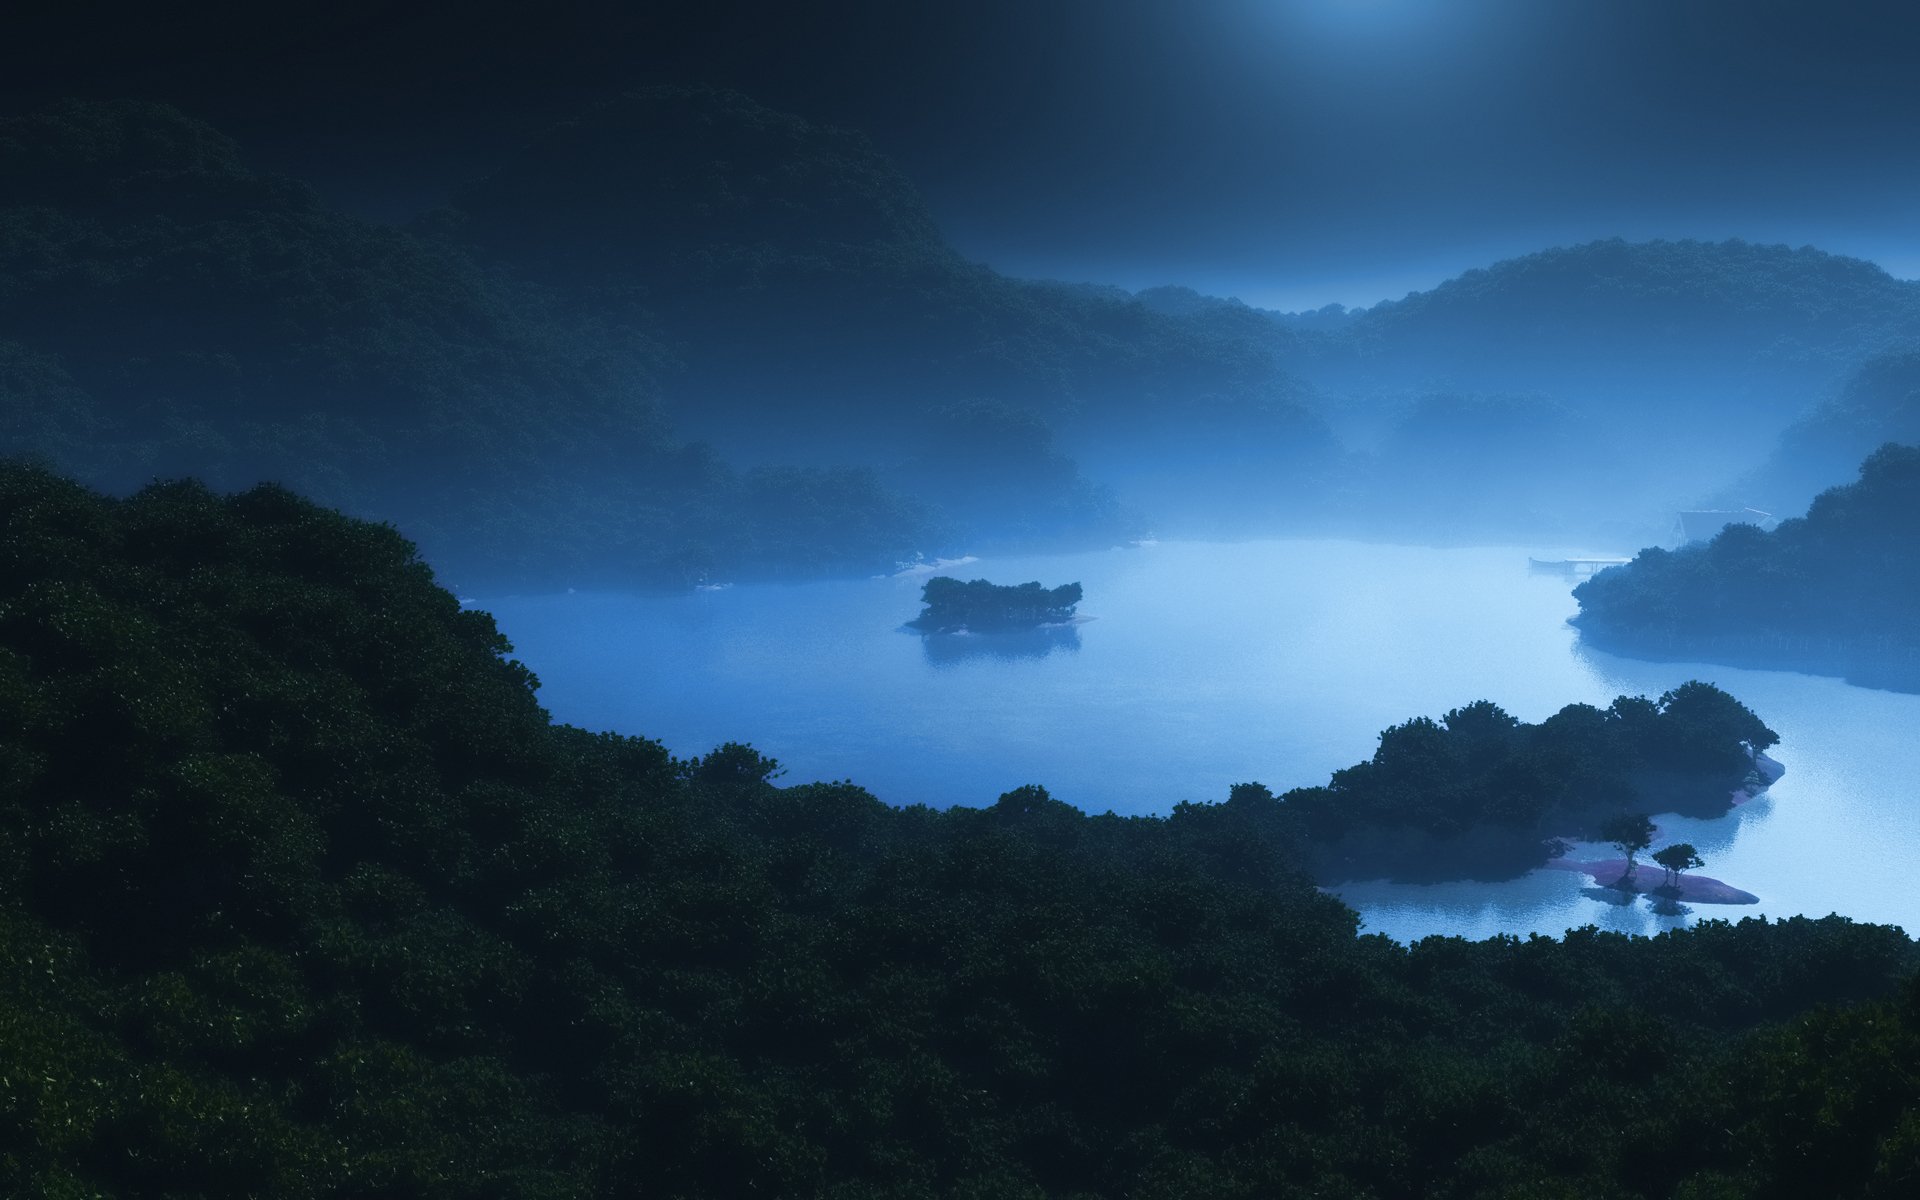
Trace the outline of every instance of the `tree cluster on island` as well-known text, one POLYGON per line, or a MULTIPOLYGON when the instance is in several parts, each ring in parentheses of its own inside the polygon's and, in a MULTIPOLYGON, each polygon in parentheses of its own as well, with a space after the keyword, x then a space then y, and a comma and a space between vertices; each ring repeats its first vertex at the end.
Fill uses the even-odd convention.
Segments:
POLYGON ((1803 517, 1786 520, 1769 532, 1748 524, 1730 524, 1711 540, 1673 550, 1645 548, 1631 563, 1600 572, 1573 590, 1581 612, 1572 620, 1586 640, 1621 653, 1698 659, 1843 674, 1857 681, 1920 691, 1920 448, 1889 443, 1864 460, 1857 482, 1822 492, 1803 517))
MULTIPOLYGON (((1603 823, 1599 830, 1600 837, 1618 849, 1624 857, 1624 870, 1616 886, 1632 890, 1635 883, 1637 855, 1651 846, 1658 830, 1645 813, 1623 813, 1603 823)), ((1706 865, 1693 844, 1681 842, 1666 846, 1651 855, 1652 860, 1664 870, 1664 883, 1655 891, 1667 895, 1677 894, 1681 875, 1685 872, 1706 865)))
POLYGON ((1328 785, 1291 790, 1276 808, 1276 819, 1292 829, 1315 876, 1325 882, 1386 876, 1414 880, 1512 877, 1564 852, 1566 839, 1594 835, 1628 809, 1667 811, 1708 818, 1728 812, 1734 790, 1755 785, 1756 756, 1778 742, 1778 736, 1738 700, 1710 684, 1692 680, 1656 698, 1621 696, 1607 708, 1570 704, 1538 724, 1523 723, 1487 700, 1452 710, 1439 719, 1419 717, 1384 731, 1372 759, 1334 773, 1328 785))
POLYGON ((1048 589, 1036 581, 1015 585, 996 585, 984 579, 965 581, 940 575, 925 582, 922 593, 923 612, 906 626, 922 633, 986 633, 1028 630, 1072 621, 1083 594, 1081 585, 1075 582, 1048 589))
MULTIPOLYGON (((1358 932, 1356 913, 1314 887, 1264 788, 1147 817, 1091 816, 1026 786, 983 808, 892 807, 849 782, 775 786, 779 765, 741 744, 680 761, 651 741, 554 725, 487 614, 460 606, 393 528, 348 519, 272 486, 224 497, 187 482, 111 500, 37 468, 0 464, 0 1194, 23 1196, 606 1200, 626 1196, 1305 1198, 1314 1195, 1902 1196, 1920 1159, 1912 1069, 1920 1057, 1920 955, 1901 931, 1833 918, 1705 923, 1650 939, 1579 929, 1562 938, 1426 939, 1410 947, 1358 932)), ((1386 755, 1404 801, 1516 731, 1478 708, 1440 758, 1386 755)))

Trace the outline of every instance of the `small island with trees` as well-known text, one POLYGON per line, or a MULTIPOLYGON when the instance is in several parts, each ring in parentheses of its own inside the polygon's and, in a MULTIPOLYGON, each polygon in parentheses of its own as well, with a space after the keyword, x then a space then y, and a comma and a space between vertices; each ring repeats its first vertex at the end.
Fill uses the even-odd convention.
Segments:
POLYGON ((1673 842, 1649 856, 1665 875, 1658 885, 1640 873, 1636 857, 1659 837, 1659 828, 1643 813, 1623 813, 1602 824, 1599 836, 1621 852, 1624 858, 1580 862, 1563 857, 1552 860, 1546 866, 1586 874, 1625 900, 1642 893, 1655 897, 1657 911, 1671 911, 1681 900, 1712 904, 1755 904, 1759 897, 1714 878, 1684 873, 1706 864, 1694 845, 1684 842, 1673 842))
POLYGON ((996 585, 984 579, 965 581, 940 575, 925 582, 922 595, 923 610, 919 617, 907 623, 907 628, 922 633, 995 633, 1021 631, 1076 622, 1075 609, 1082 596, 1081 584, 1075 582, 1048 589, 1036 581, 1015 585, 996 585))
MULTIPOLYGON (((1745 705, 1710 683, 1690 681, 1656 698, 1620 696, 1606 709, 1574 703, 1536 724, 1524 723, 1485 700, 1450 711, 1439 719, 1417 718, 1383 731, 1372 759, 1335 772, 1327 785, 1289 790, 1274 808, 1307 869, 1321 885, 1380 877, 1419 882, 1511 878, 1546 864, 1587 869, 1564 859, 1570 840, 1603 840, 1621 846, 1624 856, 1601 881, 1609 883, 1628 873, 1629 851, 1614 830, 1623 818, 1645 824, 1639 813, 1668 812, 1699 818, 1715 818, 1770 784, 1781 768, 1763 753, 1780 739, 1745 705)), ((1633 850, 1651 845, 1651 832, 1633 850)))

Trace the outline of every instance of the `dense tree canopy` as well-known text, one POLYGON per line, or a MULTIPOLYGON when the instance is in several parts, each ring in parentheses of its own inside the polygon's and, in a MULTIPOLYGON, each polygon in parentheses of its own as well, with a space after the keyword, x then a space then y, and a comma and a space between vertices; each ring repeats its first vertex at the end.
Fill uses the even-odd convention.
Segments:
MULTIPOLYGON (((1254 784, 1161 818, 1089 817, 1028 786, 979 809, 892 808, 850 783, 778 785, 779 765, 739 744, 679 762, 651 742, 552 725, 487 615, 459 606, 393 529, 347 519, 270 486, 227 497, 181 482, 113 501, 34 467, 0 466, 0 1158, 0 1191, 19 1196, 315 1197, 882 1196, 1901 1196, 1919 1160, 1920 1001, 1913 944, 1897 931, 1828 920, 1713 922, 1648 940, 1582 930, 1556 939, 1427 940, 1411 948, 1356 934, 1354 913, 1309 885, 1274 824, 1285 805, 1254 784)), ((1447 724, 1499 737, 1498 710, 1477 706, 1447 724)))
POLYGON ((1453 710, 1437 721, 1423 716, 1386 730, 1371 760, 1337 772, 1325 787, 1295 789, 1284 796, 1278 817, 1303 842, 1303 858, 1323 881, 1391 876, 1415 879, 1514 876, 1558 853, 1562 839, 1580 836, 1611 840, 1604 827, 1630 809, 1716 816, 1729 810, 1731 793, 1751 780, 1755 756, 1779 740, 1746 706, 1714 686, 1694 680, 1654 699, 1621 696, 1608 709, 1572 704, 1536 725, 1524 724, 1487 700, 1453 710))

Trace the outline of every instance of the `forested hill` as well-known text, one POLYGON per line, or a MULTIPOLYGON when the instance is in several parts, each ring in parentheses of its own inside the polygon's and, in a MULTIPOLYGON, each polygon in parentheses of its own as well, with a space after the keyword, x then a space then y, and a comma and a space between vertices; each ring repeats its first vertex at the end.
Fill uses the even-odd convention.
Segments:
POLYGON ((960 259, 939 240, 915 194, 858 137, 769 112, 735 95, 698 90, 656 91, 606 104, 550 135, 411 231, 333 211, 299 183, 254 171, 222 135, 162 105, 67 103, 0 124, 0 453, 37 452, 105 487, 191 472, 228 487, 277 478, 362 514, 405 522, 437 562, 473 587, 659 582, 880 570, 911 554, 994 544, 1106 546, 1140 528, 1061 448, 1059 427, 1071 422, 1154 458, 1176 428, 1203 469, 1229 461, 1268 504, 1298 508, 1335 462, 1333 442, 1264 343, 1171 320, 1122 295, 1013 281, 960 259), (764 468, 743 471, 689 438, 719 436, 764 468))
POLYGON ((1231 455, 1253 436, 1269 454, 1262 482, 1283 494, 1295 489, 1294 465, 1325 469, 1332 445, 1305 403, 1306 390, 1279 365, 1287 336, 1269 321, 1208 323, 1170 317, 1118 290, 1014 280, 961 258, 941 239, 916 192, 863 137, 767 109, 738 93, 694 88, 655 88, 614 98, 549 131, 491 175, 461 190, 422 227, 549 285, 572 304, 658 325, 670 339, 680 372, 674 379, 689 418, 740 444, 818 444, 829 430, 840 445, 917 444, 946 406, 985 400, 1037 416, 1092 450, 1121 442, 1147 460, 1165 454, 1165 434, 1177 428, 1193 454, 1231 455))
POLYGON ((677 762, 651 742, 551 725, 490 619, 441 590, 401 536, 266 487, 224 498, 185 482, 112 501, 38 469, 0 465, 0 1164, 0 1193, 24 1196, 584 1198, 639 1195, 877 1197, 1736 1196, 1902 1196, 1920 1161, 1912 1077, 1920 1056, 1914 945, 1898 931, 1830 919, 1713 923, 1647 940, 1583 930, 1556 941, 1430 939, 1410 949, 1355 933, 1354 914, 1307 885, 1272 832, 1274 799, 1255 787, 1160 818, 1088 817, 1028 786, 978 810, 894 809, 851 784, 773 785, 778 766, 740 745, 677 762))
POLYGON ((1618 239, 1543 251, 1468 272, 1427 291, 1351 313, 1318 312, 1272 318, 1299 339, 1285 361, 1323 393, 1322 406, 1341 428, 1374 447, 1376 524, 1406 512, 1442 528, 1475 527, 1482 536, 1542 536, 1556 520, 1566 538, 1643 545, 1666 532, 1675 509, 1751 505, 1791 511, 1897 429, 1885 427, 1879 439, 1786 430, 1842 387, 1866 359, 1920 347, 1920 283, 1897 280, 1873 264, 1808 248, 1685 241, 1624 242, 1618 239), (1798 446, 1822 436, 1847 448, 1801 461, 1798 446), (1777 462, 1761 475, 1754 469, 1782 446, 1777 462))
MULTIPOLYGON (((1739 387, 1761 403, 1781 403, 1790 389, 1800 389, 1800 400, 1782 411, 1788 417, 1814 398, 1805 389, 1825 384, 1876 353, 1909 347, 1920 324, 1920 283, 1895 279, 1874 264, 1813 249, 1749 243, 1612 239, 1537 252, 1464 273, 1429 290, 1355 312, 1321 336, 1321 370, 1386 380, 1419 371, 1479 388, 1591 389, 1642 380, 1661 392, 1713 383, 1720 391, 1739 387)), ((1623 408, 1653 398, 1626 393, 1619 398, 1623 408)))
POLYGON ((1828 490, 1815 499, 1804 517, 1786 520, 1770 532, 1745 524, 1730 525, 1709 543, 1643 551, 1629 564, 1601 572, 1574 590, 1582 612, 1573 620, 1587 640, 1629 652, 1846 675, 1855 682, 1920 691, 1920 447, 1887 444, 1865 459, 1857 482, 1828 490))
POLYGON ((1015 280, 964 260, 944 242, 912 186, 862 136, 774 112, 735 92, 657 87, 612 99, 545 133, 490 176, 457 191, 449 208, 422 223, 583 303, 643 311, 679 338, 686 369, 699 380, 757 386, 762 395, 731 399, 714 388, 707 400, 760 405, 771 417, 782 399, 824 412, 856 405, 882 421, 937 402, 988 398, 1055 416, 1078 413, 1093 403, 1106 412, 1225 391, 1283 391, 1295 385, 1275 368, 1272 329, 1208 339, 1120 291, 1015 280))
POLYGON ((542 280, 571 287, 605 287, 624 295, 669 297, 746 280, 856 267, 855 257, 892 258, 901 266, 956 263, 916 189, 862 135, 766 108, 737 93, 700 88, 656 88, 609 99, 543 132, 488 176, 457 189, 451 212, 463 237, 513 261, 542 280))
POLYGON ((332 211, 298 183, 249 170, 230 140, 161 105, 73 103, 0 122, 0 453, 38 452, 97 484, 122 490, 154 477, 194 473, 225 487, 279 479, 363 514, 407 523, 443 569, 469 586, 687 582, 709 573, 801 574, 885 566, 936 537, 930 515, 866 474, 848 471, 738 471, 675 437, 658 404, 659 348, 645 330, 604 328, 556 312, 541 296, 445 245, 332 211))
POLYGON ((450 577, 475 590, 873 573, 917 552, 1104 547, 1152 528, 1171 535, 1324 532, 1423 537, 1637 537, 1753 469, 1781 429, 1853 361, 1915 327, 1913 288, 1851 259, 1735 243, 1600 243, 1518 259, 1369 312, 1295 322, 1173 288, 1148 292, 1010 279, 953 253, 912 188, 864 139, 706 88, 660 88, 611 99, 548 131, 405 230, 344 215, 296 182, 258 172, 217 132, 161 105, 71 103, 0 121, 0 453, 39 453, 97 485, 124 490, 156 476, 197 475, 224 487, 277 478, 358 514, 402 522, 450 577), (1337 441, 1322 409, 1372 433, 1353 454, 1337 441))
POLYGON ((1850 375, 1845 384, 1781 434, 1775 452, 1755 472, 1746 489, 1757 504, 1775 511, 1797 511, 1819 492, 1845 476, 1860 459, 1885 442, 1920 444, 1920 330, 1916 330, 1910 349, 1873 358, 1850 375))

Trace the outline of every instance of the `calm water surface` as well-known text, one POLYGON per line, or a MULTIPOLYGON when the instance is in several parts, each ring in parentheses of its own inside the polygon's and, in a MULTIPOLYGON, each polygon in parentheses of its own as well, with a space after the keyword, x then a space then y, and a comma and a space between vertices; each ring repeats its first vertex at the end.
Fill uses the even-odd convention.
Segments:
POLYGON ((1672 915, 1596 899, 1585 876, 1543 869, 1511 883, 1355 884, 1337 889, 1374 931, 1405 939, 1434 934, 1556 933, 1585 924, 1643 933, 1701 918, 1840 914, 1920 931, 1920 802, 1920 696, 1856 688, 1833 679, 1694 664, 1638 662, 1586 650, 1564 621, 1575 610, 1565 578, 1528 574, 1524 548, 1428 549, 1323 541, 1165 545, 1081 555, 984 559, 947 572, 1001 582, 1084 583, 1083 626, 1032 639, 922 638, 897 628, 918 613, 919 577, 740 587, 669 597, 581 594, 482 600, 543 684, 541 699, 559 721, 653 737, 681 756, 744 740, 788 767, 783 782, 851 778, 892 803, 981 804, 1031 782, 1088 811, 1162 813, 1180 800, 1222 800, 1233 782, 1256 780, 1282 792, 1370 756, 1383 727, 1485 698, 1532 722, 1576 700, 1604 706, 1620 693, 1657 694, 1693 677, 1716 682, 1753 708, 1784 740, 1772 753, 1788 770, 1768 795, 1716 821, 1661 818, 1663 835, 1699 846, 1709 874, 1761 896, 1759 906, 1700 906, 1672 915))

